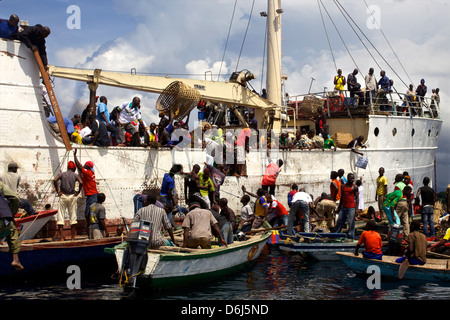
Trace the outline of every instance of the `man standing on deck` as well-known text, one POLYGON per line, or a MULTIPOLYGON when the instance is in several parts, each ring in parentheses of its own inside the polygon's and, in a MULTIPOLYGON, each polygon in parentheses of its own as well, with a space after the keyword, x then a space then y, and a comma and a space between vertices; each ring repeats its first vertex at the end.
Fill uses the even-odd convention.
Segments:
POLYGON ((86 197, 86 203, 84 215, 86 220, 87 225, 89 228, 89 221, 90 207, 93 203, 97 202, 97 197, 98 193, 95 175, 94 169, 94 165, 92 161, 87 161, 83 167, 76 156, 77 149, 74 149, 74 158, 77 168, 80 173, 83 184, 84 193, 86 197))
POLYGON ((341 186, 341 200, 338 207, 339 216, 337 222, 334 232, 340 233, 345 223, 347 222, 349 226, 348 231, 348 238, 353 239, 355 232, 355 213, 359 203, 358 191, 358 187, 354 183, 354 176, 352 172, 347 175, 347 183, 341 186))
POLYGON ((376 79, 374 75, 374 69, 370 67, 369 72, 365 77, 366 91, 365 103, 367 107, 368 106, 372 103, 374 103, 375 94, 377 87, 377 83, 376 79))
POLYGON ((80 177, 75 173, 76 165, 73 161, 69 161, 67 166, 68 170, 57 175, 53 181, 55 189, 60 199, 59 209, 57 215, 57 223, 59 234, 59 240, 64 241, 63 231, 64 223, 64 217, 66 209, 68 210, 69 214, 71 230, 71 239, 75 240, 76 235, 77 213, 77 198, 83 186, 83 183, 80 177), (75 191, 75 183, 79 182, 79 187, 78 191, 75 191), (60 185, 57 184, 60 179, 60 185))
POLYGON ((117 128, 111 124, 110 119, 110 114, 108 110, 107 104, 108 102, 106 97, 105 96, 101 96, 100 98, 100 102, 97 107, 97 119, 105 124, 108 132, 110 132, 114 135, 117 144, 121 144, 122 142, 120 139, 119 132, 117 128))
POLYGON ((383 209, 383 204, 386 198, 388 181, 386 176, 384 176, 385 169, 382 167, 380 167, 378 173, 379 171, 379 175, 376 180, 376 192, 375 201, 377 201, 378 202, 379 214, 382 220, 386 219, 386 215, 384 213, 383 209))

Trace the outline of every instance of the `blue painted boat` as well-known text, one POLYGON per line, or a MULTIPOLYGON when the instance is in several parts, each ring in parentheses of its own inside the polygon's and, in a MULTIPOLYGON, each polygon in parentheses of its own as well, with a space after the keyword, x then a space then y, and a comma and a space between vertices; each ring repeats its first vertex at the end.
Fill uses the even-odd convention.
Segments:
POLYGON ((0 277, 20 276, 48 272, 55 272, 65 274, 68 266, 73 265, 82 266, 91 263, 95 264, 107 261, 114 267, 115 261, 111 255, 104 252, 104 248, 111 248, 122 242, 123 237, 109 237, 104 239, 90 240, 91 239, 68 241, 51 241, 44 239, 35 239, 22 241, 19 256, 21 263, 25 269, 21 271, 15 271, 11 266, 12 256, 6 243, 0 244, 0 277))
MULTIPOLYGON (((337 252, 337 254, 344 263, 357 274, 363 274, 370 275, 374 273, 371 271, 367 272, 369 267, 375 266, 379 268, 382 277, 398 279, 398 276, 400 264, 394 261, 399 257, 395 256, 388 256, 384 255, 382 260, 364 259, 360 253, 357 257, 353 253, 343 252, 337 252)), ((427 259, 427 263, 423 266, 415 265, 410 265, 403 277, 403 279, 428 281, 450 281, 450 265, 448 259, 427 259)))
POLYGON ((347 239, 347 234, 343 233, 312 233, 298 232, 295 236, 281 235, 277 244, 279 249, 286 252, 291 252, 300 253, 319 261, 330 261, 339 260, 339 257, 334 253, 338 251, 354 252, 358 240, 351 240, 347 239))

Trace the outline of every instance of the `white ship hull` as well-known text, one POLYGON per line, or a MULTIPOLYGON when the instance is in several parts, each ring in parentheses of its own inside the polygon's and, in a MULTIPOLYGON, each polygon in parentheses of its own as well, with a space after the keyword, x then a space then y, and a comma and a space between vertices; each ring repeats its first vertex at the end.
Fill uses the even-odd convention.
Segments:
MULTIPOLYGON (((277 180, 276 197, 287 206, 287 194, 292 183, 296 183, 317 198, 323 191, 329 193, 330 171, 343 168, 346 173, 353 172, 364 181, 364 193, 366 206, 375 204, 375 183, 379 167, 384 166, 389 183, 388 192, 392 191, 392 184, 394 175, 408 170, 417 186, 421 185, 423 177, 427 176, 434 180, 434 162, 442 120, 427 118, 396 116, 370 115, 366 118, 354 119, 329 119, 330 131, 346 126, 356 134, 367 136, 368 148, 363 151, 369 161, 366 170, 355 167, 357 156, 348 149, 328 150, 304 150, 280 151, 271 155, 273 159, 283 158, 285 164, 277 180), (375 136, 375 128, 378 128, 379 134, 375 136)), ((38 69, 31 51, 19 42, 0 39, 0 116, 2 120, 0 126, 0 161, 2 169, 6 172, 8 161, 16 161, 20 166, 19 172, 22 178, 19 195, 36 204, 36 210, 42 210, 46 203, 50 203, 54 209, 58 208, 58 199, 55 195, 51 181, 56 174, 66 170, 67 160, 73 160, 73 152, 67 152, 62 141, 53 132, 46 120, 42 104, 42 93, 38 69)), ((115 147, 103 148, 73 145, 80 149, 78 154, 82 163, 88 160, 94 161, 99 191, 106 194, 107 217, 111 225, 120 224, 122 216, 128 219, 133 217, 133 197, 147 186, 160 186, 163 176, 174 163, 182 164, 186 172, 194 163, 202 164, 205 160, 204 150, 177 151, 148 149, 131 147, 115 147)), ((241 185, 245 185, 247 189, 255 192, 260 185, 265 167, 265 158, 257 151, 247 154, 247 178, 228 177, 221 189, 223 196, 228 198, 231 206, 236 212, 240 212, 241 185)), ((78 214, 79 220, 84 220, 84 198, 80 196, 78 214)), ((178 194, 183 194, 183 180, 177 177, 176 186, 178 194)))

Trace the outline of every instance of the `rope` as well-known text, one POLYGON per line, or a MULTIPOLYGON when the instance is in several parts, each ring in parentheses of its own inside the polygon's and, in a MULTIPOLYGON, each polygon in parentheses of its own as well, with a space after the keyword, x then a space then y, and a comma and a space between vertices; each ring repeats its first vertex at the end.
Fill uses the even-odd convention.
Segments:
POLYGON ((236 70, 237 72, 240 59, 242 53, 243 47, 245 43, 246 38, 250 23, 252 16, 254 6, 255 2, 255 0, 253 0, 253 1, 249 17, 246 30, 244 36, 240 51, 237 62, 236 66, 236 70))
POLYGON ((373 17, 378 29, 379 29, 383 36, 386 41, 394 54, 403 70, 406 74, 411 83, 413 83, 409 75, 405 69, 399 58, 394 50, 391 45, 381 28, 378 24, 378 22, 373 15, 372 11, 369 8, 365 0, 364 1, 364 2, 366 6, 372 17, 373 17))
POLYGON ((344 46, 347 51, 347 52, 351 58, 357 69, 360 69, 357 64, 349 50, 336 25, 334 22, 325 6, 323 4, 321 0, 319 0, 328 16, 333 25, 341 40, 344 46))
POLYGON ((352 21, 357 27, 364 36, 369 43, 371 44, 374 49, 380 56, 383 60, 394 73, 407 88, 408 86, 398 74, 394 69, 383 56, 374 45, 368 38, 364 33, 358 26, 354 20, 352 19, 348 13, 344 8, 339 2, 338 0, 334 0, 336 4, 340 6, 345 13, 349 16, 352 21))
POLYGON ((218 76, 217 77, 217 81, 218 81, 220 76, 222 67, 224 60, 225 55, 228 43, 230 35, 231 28, 233 23, 235 13, 237 2, 237 0, 236 0, 234 5, 232 17, 231 19, 229 28, 226 42, 222 58, 221 64, 219 70, 218 76))
POLYGON ((317 1, 319 9, 319 10, 321 17, 322 22, 326 36, 330 50, 332 57, 335 68, 335 70, 338 70, 336 63, 336 62, 333 51, 331 45, 330 41, 326 27, 322 12, 319 0, 317 1))

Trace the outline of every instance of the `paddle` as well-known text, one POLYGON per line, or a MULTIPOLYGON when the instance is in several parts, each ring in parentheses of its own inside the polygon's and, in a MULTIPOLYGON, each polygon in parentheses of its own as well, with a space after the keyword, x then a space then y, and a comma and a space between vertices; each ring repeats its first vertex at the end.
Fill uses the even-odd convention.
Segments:
POLYGON ((401 264, 399 268, 398 274, 398 278, 401 279, 403 278, 410 265, 408 259, 406 258, 401 264))

